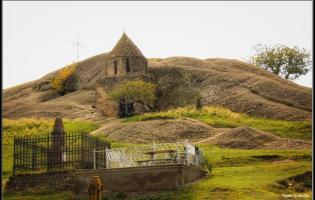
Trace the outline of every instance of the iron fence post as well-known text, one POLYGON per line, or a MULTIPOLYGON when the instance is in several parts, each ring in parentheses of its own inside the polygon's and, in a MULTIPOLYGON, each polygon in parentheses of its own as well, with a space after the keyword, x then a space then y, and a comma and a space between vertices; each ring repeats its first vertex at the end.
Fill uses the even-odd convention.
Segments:
POLYGON ((15 160, 16 156, 15 152, 16 144, 16 136, 14 136, 14 151, 13 164, 13 177, 15 174, 15 160))
POLYGON ((179 159, 180 153, 178 146, 178 143, 176 143, 177 155, 177 163, 179 163, 179 159))
POLYGON ((47 172, 49 172, 49 167, 50 163, 49 156, 49 132, 47 135, 47 172))
POLYGON ((189 165, 189 153, 188 148, 189 148, 188 144, 188 140, 186 138, 185 143, 186 150, 187 162, 188 167, 189 165))
POLYGON ((195 155, 196 159, 195 164, 197 167, 197 163, 198 159, 197 156, 198 158, 197 153, 195 150, 195 155))
POLYGON ((83 164, 84 160, 83 162, 84 157, 83 148, 83 131, 81 131, 81 167, 83 170, 83 164))
POLYGON ((108 154, 107 145, 106 147, 106 151, 105 149, 106 153, 106 168, 110 168, 108 166, 108 154))
POLYGON ((96 163, 95 154, 95 152, 96 154, 95 149, 93 149, 93 155, 94 165, 94 169, 96 169, 96 163))

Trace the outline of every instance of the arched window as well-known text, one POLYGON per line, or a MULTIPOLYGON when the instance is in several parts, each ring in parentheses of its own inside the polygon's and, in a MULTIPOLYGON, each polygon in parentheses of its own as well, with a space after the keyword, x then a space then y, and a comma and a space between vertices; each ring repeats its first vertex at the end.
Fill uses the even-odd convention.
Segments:
POLYGON ((115 59, 115 66, 114 69, 116 75, 117 73, 117 61, 115 59))
POLYGON ((129 59, 127 57, 126 62, 126 72, 129 73, 130 72, 129 59))

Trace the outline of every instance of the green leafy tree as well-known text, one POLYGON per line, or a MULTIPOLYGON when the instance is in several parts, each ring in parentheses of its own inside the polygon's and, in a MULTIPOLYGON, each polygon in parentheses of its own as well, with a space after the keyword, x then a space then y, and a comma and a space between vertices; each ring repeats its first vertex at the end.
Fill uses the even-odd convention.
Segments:
POLYGON ((71 66, 67 66, 63 69, 62 69, 58 75, 58 76, 51 80, 50 84, 52 88, 56 89, 59 92, 63 94, 66 90, 66 83, 69 77, 74 73, 76 69, 75 68, 75 62, 73 62, 71 66))
POLYGON ((119 87, 112 92, 108 94, 110 100, 119 101, 123 99, 130 102, 139 103, 143 105, 145 112, 145 108, 147 108, 152 111, 154 111, 153 104, 155 99, 156 85, 152 83, 148 82, 145 82, 141 80, 139 81, 126 81, 122 83, 119 87))
POLYGON ((311 67, 311 53, 304 48, 300 49, 295 46, 292 48, 286 47, 288 46, 278 44, 274 46, 270 46, 258 44, 252 48, 255 49, 256 53, 254 56, 249 57, 249 59, 244 59, 245 62, 256 65, 277 75, 284 78, 289 80, 293 80, 297 79, 300 75, 306 75, 310 71, 311 67))

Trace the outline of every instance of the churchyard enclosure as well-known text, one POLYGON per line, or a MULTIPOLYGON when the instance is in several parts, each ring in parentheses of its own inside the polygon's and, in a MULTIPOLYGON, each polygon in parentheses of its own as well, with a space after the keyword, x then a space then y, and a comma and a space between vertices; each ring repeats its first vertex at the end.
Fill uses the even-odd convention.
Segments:
POLYGON ((94 149, 98 151, 105 150, 106 148, 110 148, 110 142, 101 140, 97 137, 88 134, 88 133, 82 131, 80 132, 69 132, 62 135, 54 135, 50 133, 39 135, 14 136, 14 148, 13 171, 13 175, 17 172, 35 171, 42 170, 47 170, 47 171, 59 169, 60 170, 65 167, 70 167, 86 169, 95 167, 98 168, 102 168, 106 167, 106 156, 105 152, 96 155, 96 161, 94 164, 93 153, 94 149))
MULTIPOLYGON (((141 145, 130 147, 119 148, 109 149, 106 150, 106 168, 119 168, 141 166, 146 166, 163 164, 172 163, 183 163, 188 165, 197 167, 201 168, 204 156, 203 149, 200 149, 196 146, 190 143, 186 140, 185 142, 167 143, 156 143, 145 145, 141 145)), ((95 151, 95 158, 99 153, 103 153, 105 151, 95 151)))

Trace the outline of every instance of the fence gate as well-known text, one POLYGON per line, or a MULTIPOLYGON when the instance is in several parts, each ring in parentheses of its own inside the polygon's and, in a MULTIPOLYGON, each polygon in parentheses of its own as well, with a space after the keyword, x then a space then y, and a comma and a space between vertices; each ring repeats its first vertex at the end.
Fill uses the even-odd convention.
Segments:
MULTIPOLYGON (((14 144, 13 175, 17 171, 25 171, 48 170, 47 171, 61 169, 67 167, 72 167, 84 169, 93 169, 94 165, 93 150, 103 150, 110 149, 110 142, 100 140, 98 137, 92 136, 84 132, 68 132, 63 135, 53 135, 50 133, 39 135, 14 136, 14 144)), ((96 161, 96 168, 106 168, 106 154, 104 150, 104 153, 97 154, 96 161)))

